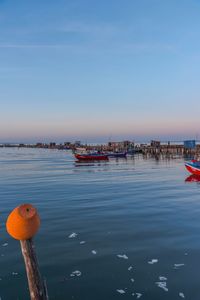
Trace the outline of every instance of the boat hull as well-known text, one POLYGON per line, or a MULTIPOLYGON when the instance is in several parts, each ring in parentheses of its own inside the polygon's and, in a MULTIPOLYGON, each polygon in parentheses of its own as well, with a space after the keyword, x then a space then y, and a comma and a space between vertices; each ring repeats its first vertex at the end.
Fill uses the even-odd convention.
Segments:
POLYGON ((192 163, 185 163, 185 166, 188 171, 192 174, 200 176, 200 166, 196 166, 192 163))
POLYGON ((87 154, 75 154, 75 158, 81 161, 102 161, 102 160, 106 161, 108 160, 108 156, 106 155, 94 154, 96 155, 92 154, 93 155, 87 154))

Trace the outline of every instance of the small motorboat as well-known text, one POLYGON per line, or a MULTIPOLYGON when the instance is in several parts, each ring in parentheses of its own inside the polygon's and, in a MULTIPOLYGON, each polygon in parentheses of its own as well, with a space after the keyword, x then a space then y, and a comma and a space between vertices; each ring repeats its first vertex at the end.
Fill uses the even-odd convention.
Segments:
POLYGON ((99 153, 84 153, 80 154, 76 153, 75 156, 75 158, 79 160, 80 161, 101 161, 105 160, 103 161, 108 161, 108 155, 99 153))
POLYGON ((188 171, 192 174, 200 176, 200 161, 194 160, 189 161, 191 162, 185 162, 185 166, 188 171))
POLYGON ((126 158, 127 154, 127 152, 108 152, 106 153, 108 157, 115 158, 126 158))

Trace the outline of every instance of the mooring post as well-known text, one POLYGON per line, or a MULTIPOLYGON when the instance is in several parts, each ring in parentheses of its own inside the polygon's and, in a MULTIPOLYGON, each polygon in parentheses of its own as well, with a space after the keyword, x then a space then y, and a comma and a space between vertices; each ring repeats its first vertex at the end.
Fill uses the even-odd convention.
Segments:
POLYGON ((38 230, 40 225, 40 219, 36 209, 32 205, 28 204, 23 204, 13 210, 8 217, 6 224, 7 230, 10 235, 14 238, 20 241, 21 249, 25 264, 30 294, 30 300, 48 300, 48 295, 46 285, 44 281, 43 281, 41 277, 37 260, 36 253, 32 238, 38 230))

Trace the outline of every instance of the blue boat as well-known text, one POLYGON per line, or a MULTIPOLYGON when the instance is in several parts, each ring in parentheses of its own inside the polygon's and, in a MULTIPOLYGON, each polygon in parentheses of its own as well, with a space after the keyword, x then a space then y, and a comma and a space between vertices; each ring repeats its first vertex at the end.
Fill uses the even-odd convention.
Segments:
POLYGON ((111 158, 126 158, 127 152, 111 152, 109 153, 110 152, 106 153, 107 156, 111 158))

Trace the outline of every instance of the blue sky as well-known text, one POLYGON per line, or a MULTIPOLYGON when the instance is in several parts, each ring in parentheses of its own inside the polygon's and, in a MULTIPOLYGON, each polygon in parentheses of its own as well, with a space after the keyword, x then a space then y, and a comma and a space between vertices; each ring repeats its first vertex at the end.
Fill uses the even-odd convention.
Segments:
POLYGON ((0 122, 0 141, 50 141, 81 140, 90 142, 128 139, 141 141, 156 138, 163 140, 179 140, 200 137, 200 83, 200 1, 170 0, 166 1, 156 0, 70 0, 33 0, 18 1, 0 0, 0 103, 1 107, 0 122))

